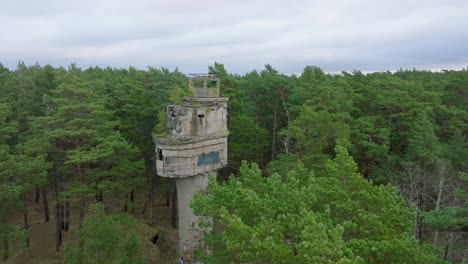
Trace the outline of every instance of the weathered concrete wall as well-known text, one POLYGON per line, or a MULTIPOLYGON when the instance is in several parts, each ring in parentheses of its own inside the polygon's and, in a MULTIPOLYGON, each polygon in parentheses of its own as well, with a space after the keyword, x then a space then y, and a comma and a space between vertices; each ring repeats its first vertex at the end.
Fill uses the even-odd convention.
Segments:
POLYGON ((172 105, 168 107, 167 116, 167 125, 173 135, 183 137, 196 137, 205 136, 213 134, 219 134, 227 131, 227 115, 228 115, 226 103, 221 102, 211 106, 204 106, 196 102, 192 102, 198 106, 186 105, 172 105))
POLYGON ((174 145, 159 143, 156 144, 157 162, 156 166, 158 175, 165 177, 169 177, 173 178, 180 177, 188 177, 193 175, 202 174, 224 167, 227 163, 227 134, 225 137, 217 138, 190 143, 174 145), (213 153, 214 152, 219 153, 219 162, 208 162, 206 163, 200 162, 200 158, 209 153, 213 153))
MULTIPOLYGON (((208 174, 203 175, 197 175, 192 177, 180 178, 176 179, 178 204, 179 224, 179 255, 185 260, 193 260, 193 251, 197 249, 204 250, 203 239, 203 230, 198 225, 199 218, 193 214, 193 210, 190 207, 190 201, 192 200, 194 193, 206 190, 208 183, 208 174)), ((210 173, 215 175, 215 172, 210 173)))

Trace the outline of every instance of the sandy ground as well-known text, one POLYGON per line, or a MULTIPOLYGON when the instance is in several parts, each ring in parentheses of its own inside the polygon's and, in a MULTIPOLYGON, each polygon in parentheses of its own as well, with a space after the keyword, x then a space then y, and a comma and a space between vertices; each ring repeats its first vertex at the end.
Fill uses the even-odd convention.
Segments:
MULTIPOLYGON (((48 194, 50 214, 50 222, 44 222, 44 211, 42 201, 42 196, 39 203, 35 203, 35 194, 31 193, 28 197, 28 208, 30 228, 30 247, 26 249, 24 241, 15 241, 10 243, 10 259, 3 263, 8 264, 46 264, 63 263, 63 259, 62 252, 55 252, 55 202, 51 195, 50 190, 48 190, 48 194)), ((171 228, 171 208, 166 206, 166 200, 161 188, 157 188, 155 195, 155 202, 153 206, 153 218, 154 226, 151 227, 145 224, 149 218, 149 208, 147 208, 146 213, 142 214, 147 195, 147 191, 143 189, 136 192, 135 209, 133 214, 136 218, 141 220, 142 226, 139 230, 145 230, 137 233, 146 252, 152 251, 158 256, 153 263, 176 263, 177 257, 177 229, 171 228), (152 233, 158 233, 159 238, 155 247, 150 241, 152 233)), ((70 231, 64 233, 64 243, 77 239, 78 215, 78 203, 71 203, 70 227, 70 231)), ((115 211, 122 210, 123 204, 116 199, 111 194, 104 194, 104 201, 106 205, 106 210, 115 211)), ((23 216, 21 212, 12 217, 11 221, 15 223, 19 226, 23 226, 23 216)))

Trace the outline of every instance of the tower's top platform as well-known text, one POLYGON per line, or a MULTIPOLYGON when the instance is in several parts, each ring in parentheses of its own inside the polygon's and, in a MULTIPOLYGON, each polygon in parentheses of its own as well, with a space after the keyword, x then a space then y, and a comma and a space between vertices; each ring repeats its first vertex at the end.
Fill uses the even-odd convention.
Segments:
POLYGON ((220 82, 219 78, 215 75, 209 74, 190 74, 189 81, 189 89, 191 93, 191 97, 206 98, 220 97, 220 82))

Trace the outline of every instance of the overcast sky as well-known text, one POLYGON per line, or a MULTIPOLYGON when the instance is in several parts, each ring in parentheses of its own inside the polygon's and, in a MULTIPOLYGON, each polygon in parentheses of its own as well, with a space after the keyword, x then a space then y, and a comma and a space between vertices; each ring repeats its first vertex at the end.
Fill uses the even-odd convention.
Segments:
POLYGON ((348 71, 355 69, 366 71, 394 70, 400 68, 437 69, 459 69, 468 67, 468 0, 389 0, 385 1, 373 0, 299 0, 277 1, 273 0, 251 1, 236 0, 224 1, 131 0, 74 0, 0 0, 0 63, 14 69, 18 61, 66 66, 75 61, 81 67, 94 66, 128 67, 132 65, 138 68, 155 67, 178 68, 185 73, 196 73, 207 72, 207 66, 216 61, 223 63, 230 72, 242 73, 261 68, 268 63, 283 73, 300 73, 306 65, 318 66, 329 72, 348 71))

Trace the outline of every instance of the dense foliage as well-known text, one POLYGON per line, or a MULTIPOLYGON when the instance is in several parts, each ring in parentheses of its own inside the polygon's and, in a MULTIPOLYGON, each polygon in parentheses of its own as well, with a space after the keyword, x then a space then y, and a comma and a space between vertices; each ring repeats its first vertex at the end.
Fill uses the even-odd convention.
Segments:
POLYGON ((79 264, 83 263, 96 264, 143 264, 147 263, 141 253, 139 242, 137 241, 135 227, 136 223, 124 215, 119 217, 118 215, 110 216, 105 213, 102 205, 98 204, 90 205, 89 212, 79 233, 79 241, 78 245, 68 244, 65 249, 65 264, 79 264))
POLYGON ((412 235, 414 215, 413 211, 404 206, 403 200, 397 196, 395 188, 388 186, 376 186, 356 172, 357 167, 344 148, 339 146, 335 159, 326 161, 324 170, 318 174, 308 170, 299 162, 286 174, 273 173, 270 177, 264 177, 256 164, 248 165, 244 163, 240 169, 239 177, 231 177, 226 184, 219 184, 212 178, 206 195, 197 195, 193 201, 196 213, 206 217, 207 225, 214 220, 216 226, 206 236, 208 245, 213 248, 214 253, 203 257, 203 263, 250 263, 254 262, 267 263, 437 263, 441 262, 427 246, 420 248, 412 235))
MULTIPOLYGON (((239 175, 239 179, 231 178, 225 186, 212 183, 213 190, 224 190, 232 199, 246 204, 233 213, 228 200, 224 211, 202 212, 221 218, 231 214, 232 218, 219 222, 218 231, 211 239, 232 239, 229 245, 220 241, 211 241, 215 247, 213 258, 220 256, 253 260, 255 247, 263 259, 274 258, 295 261, 375 261, 411 262, 419 258, 431 262, 436 254, 442 259, 458 262, 466 261, 466 181, 468 148, 467 137, 468 70, 438 72, 407 70, 363 74, 359 71, 327 74, 317 67, 306 67, 300 75, 283 75, 267 64, 263 71, 253 71, 243 75, 229 74, 222 64, 216 63, 208 71, 221 77, 222 95, 229 97, 229 166, 219 173, 221 182, 231 174, 239 175), (258 164, 259 168, 241 166, 243 159, 258 164), (269 230, 263 225, 271 220, 277 228, 269 230), (241 214, 248 212, 253 216, 248 223, 241 214), (250 194, 256 188, 264 188, 263 193, 250 194), (309 248, 321 249, 322 254, 314 254, 309 248), (437 249, 433 252, 425 242, 429 242, 437 249), (296 226, 284 226, 284 222, 293 222, 296 226), (234 242, 242 237, 247 244, 234 242), (272 246, 276 255, 268 255, 272 246)), ((0 65, 0 223, 3 258, 8 258, 9 241, 21 239, 28 245, 28 205, 26 197, 35 192, 43 197, 45 221, 56 220, 56 251, 62 248, 62 232, 68 230, 70 222, 70 203, 79 205, 79 226, 83 226, 88 205, 97 201, 105 204, 108 196, 117 199, 124 211, 131 211, 136 191, 147 191, 148 203, 152 202, 155 179, 152 134, 162 132, 166 105, 178 102, 187 90, 187 77, 177 70, 157 69, 119 69, 94 67, 83 70, 72 64, 67 68, 35 65, 29 66, 19 63, 14 71, 0 65), (24 214, 24 226, 13 225, 10 219, 16 213, 24 214), (47 194, 52 194, 54 216, 50 218, 47 194)), ((209 197, 207 201, 224 201, 225 197, 209 197)), ((165 182, 167 192, 174 191, 170 182, 165 182)), ((152 213, 147 221, 152 223, 152 213)))

